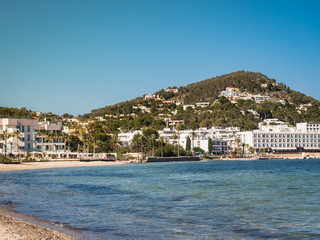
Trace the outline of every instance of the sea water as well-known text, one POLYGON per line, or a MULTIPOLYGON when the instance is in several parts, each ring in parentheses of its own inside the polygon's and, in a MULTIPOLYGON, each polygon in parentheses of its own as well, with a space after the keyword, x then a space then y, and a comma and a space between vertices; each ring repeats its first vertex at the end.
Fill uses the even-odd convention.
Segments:
POLYGON ((311 160, 278 160, 189 162, 133 164, 114 166, 52 169, 1 173, 0 202, 12 201, 14 210, 42 219, 82 230, 86 239, 320 239, 320 159, 311 160))

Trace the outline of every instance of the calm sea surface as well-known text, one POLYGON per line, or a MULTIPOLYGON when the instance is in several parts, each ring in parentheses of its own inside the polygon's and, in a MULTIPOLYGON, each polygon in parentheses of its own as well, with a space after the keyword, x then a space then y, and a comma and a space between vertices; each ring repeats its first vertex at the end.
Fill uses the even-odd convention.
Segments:
POLYGON ((136 164, 114 166, 79 168, 68 168, 0 173, 0 199, 2 203, 9 201, 14 202, 14 210, 45 220, 62 223, 83 231, 87 239, 320 239, 320 159, 312 160, 273 160, 251 161, 228 161, 136 164))

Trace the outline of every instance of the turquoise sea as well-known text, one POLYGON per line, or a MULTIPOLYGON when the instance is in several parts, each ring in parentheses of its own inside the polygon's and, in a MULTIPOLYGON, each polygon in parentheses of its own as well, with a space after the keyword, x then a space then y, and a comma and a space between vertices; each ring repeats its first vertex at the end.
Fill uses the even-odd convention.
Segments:
POLYGON ((83 233, 86 239, 320 239, 320 159, 310 160, 276 160, 191 162, 132 164, 115 166, 76 168, 66 168, 0 173, 0 203, 12 202, 14 210, 40 219, 62 224, 77 229, 83 233))

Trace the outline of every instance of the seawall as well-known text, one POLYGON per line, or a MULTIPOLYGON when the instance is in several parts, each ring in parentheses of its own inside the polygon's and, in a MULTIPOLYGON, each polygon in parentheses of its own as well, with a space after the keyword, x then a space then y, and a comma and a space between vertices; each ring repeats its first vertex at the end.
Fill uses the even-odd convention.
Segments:
POLYGON ((200 157, 190 156, 184 156, 182 157, 147 157, 146 163, 147 162, 165 162, 182 161, 200 161, 200 157))

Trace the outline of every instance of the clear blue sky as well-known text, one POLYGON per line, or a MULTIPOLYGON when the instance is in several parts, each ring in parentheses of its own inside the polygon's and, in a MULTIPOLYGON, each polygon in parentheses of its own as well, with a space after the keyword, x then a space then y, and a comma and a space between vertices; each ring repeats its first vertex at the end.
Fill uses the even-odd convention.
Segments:
POLYGON ((216 76, 240 70, 260 72, 316 99, 320 100, 320 1, 304 0, 299 1, 291 0, 216 1, 212 0, 56 0, 0 0, 0 77, 1 83, 0 106, 19 107, 45 112, 80 114, 89 112, 93 109, 127 100, 171 86, 182 86, 216 76))

